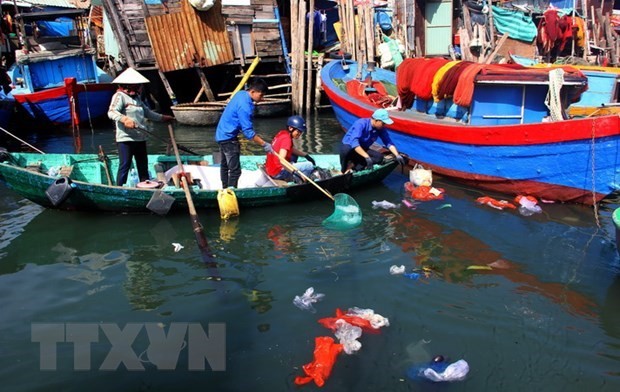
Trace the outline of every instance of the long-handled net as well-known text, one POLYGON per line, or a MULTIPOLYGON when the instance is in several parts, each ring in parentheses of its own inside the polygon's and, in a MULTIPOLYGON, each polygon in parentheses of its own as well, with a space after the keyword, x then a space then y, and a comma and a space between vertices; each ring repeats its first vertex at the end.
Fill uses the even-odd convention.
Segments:
POLYGON ((335 208, 332 214, 322 222, 322 225, 330 229, 343 230, 350 229, 359 226, 362 221, 362 213, 360 208, 356 201, 348 194, 341 193, 334 195, 334 204, 335 208))

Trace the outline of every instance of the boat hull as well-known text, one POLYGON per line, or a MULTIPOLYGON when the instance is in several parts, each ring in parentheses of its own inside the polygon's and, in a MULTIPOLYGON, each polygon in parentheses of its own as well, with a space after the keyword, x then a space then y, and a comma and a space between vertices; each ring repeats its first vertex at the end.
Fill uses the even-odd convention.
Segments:
MULTIPOLYGON (((552 122, 514 125, 475 126, 408 110, 390 112, 395 124, 388 126, 388 132, 398 148, 412 159, 430 168, 436 173, 481 189, 514 195, 526 194, 549 200, 587 204, 594 204, 617 189, 620 182, 620 122, 618 116, 608 116, 552 122)), ((348 129, 356 119, 370 117, 377 107, 361 100, 354 99, 339 87, 356 76, 355 64, 349 64, 349 71, 343 70, 340 62, 331 62, 322 69, 321 77, 324 90, 329 98, 337 118, 344 129, 348 129)), ((374 80, 396 85, 394 72, 376 70, 372 75, 374 80)))
MULTIPOLYGON (((90 154, 48 154, 44 155, 26 153, 5 155, 4 162, 0 163, 0 180, 21 196, 44 207, 68 210, 93 210, 123 212, 149 212, 147 205, 156 190, 114 186, 107 184, 103 163, 98 161, 98 156, 90 154), (74 187, 68 192, 68 197, 58 205, 54 205, 46 193, 58 178, 45 174, 50 168, 69 164, 73 166, 71 178, 74 187), (39 168, 33 172, 33 165, 39 168)), ((242 208, 255 207, 327 198, 327 197, 310 183, 280 187, 273 186, 235 189, 238 204, 242 208)), ((319 185, 333 194, 364 187, 381 182, 398 164, 392 160, 382 165, 376 165, 375 169, 335 176, 328 179, 317 181, 319 185)), ((192 199, 196 208, 218 208, 217 195, 219 191, 203 189, 193 186, 192 191, 192 199)), ((166 186, 160 190, 174 198, 171 210, 187 210, 187 200, 183 189, 172 186, 166 186)), ((149 155, 149 165, 176 163, 175 157, 160 155, 149 155)), ((264 163, 264 156, 242 157, 242 167, 256 169, 258 164, 264 163)), ((316 155, 317 164, 324 166, 335 166, 339 159, 337 155, 326 156, 316 155)), ((184 162, 197 163, 202 161, 213 162, 211 155, 202 157, 183 157, 184 162)), ((118 162, 118 157, 110 156, 111 161, 118 162)), ((114 164, 110 170, 114 174, 114 164)))
POLYGON ((52 88, 32 93, 14 94, 15 101, 23 116, 40 123, 49 123, 57 125, 70 125, 74 123, 87 123, 107 116, 108 111, 112 96, 116 90, 116 86, 108 83, 76 84, 74 91, 65 86, 52 88))
MULTIPOLYGON (((226 106, 226 102, 209 102, 187 103, 175 105, 171 107, 176 120, 178 122, 185 125, 196 126, 209 126, 217 124, 226 106)), ((291 109, 291 104, 290 100, 284 99, 270 99, 268 98, 258 103, 255 107, 255 113, 256 117, 264 118, 282 116, 289 114, 291 109)))

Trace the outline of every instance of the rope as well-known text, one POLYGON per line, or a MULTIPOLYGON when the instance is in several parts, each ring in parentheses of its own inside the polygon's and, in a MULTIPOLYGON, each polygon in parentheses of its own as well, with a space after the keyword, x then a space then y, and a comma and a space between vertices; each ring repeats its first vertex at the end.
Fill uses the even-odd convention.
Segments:
POLYGON ((552 121, 560 121, 564 119, 563 117, 560 93, 561 88, 564 83, 564 69, 559 68, 549 71, 549 88, 548 93, 545 100, 545 104, 549 110, 552 121))
POLYGON ((84 86, 84 90, 86 98, 87 109, 88 117, 91 133, 91 146, 94 151, 94 129, 93 125, 92 120, 89 103, 89 93, 87 89, 87 84, 81 84, 84 86))
POLYGON ((596 126, 594 121, 592 121, 592 137, 591 142, 592 146, 591 161, 591 167, 592 189, 592 199, 596 224, 599 229, 601 228, 599 217, 598 205, 596 201, 596 198, 595 194, 596 190, 595 181, 595 130, 596 126))

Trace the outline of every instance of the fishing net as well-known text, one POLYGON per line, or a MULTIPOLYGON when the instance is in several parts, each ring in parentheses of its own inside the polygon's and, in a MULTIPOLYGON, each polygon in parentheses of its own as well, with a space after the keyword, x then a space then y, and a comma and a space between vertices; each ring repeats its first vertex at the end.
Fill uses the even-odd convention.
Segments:
POLYGON ((341 193, 334 195, 335 203, 335 209, 333 213, 321 223, 329 229, 344 230, 349 229, 359 226, 362 221, 362 213, 360 208, 356 201, 350 196, 346 194, 341 193))

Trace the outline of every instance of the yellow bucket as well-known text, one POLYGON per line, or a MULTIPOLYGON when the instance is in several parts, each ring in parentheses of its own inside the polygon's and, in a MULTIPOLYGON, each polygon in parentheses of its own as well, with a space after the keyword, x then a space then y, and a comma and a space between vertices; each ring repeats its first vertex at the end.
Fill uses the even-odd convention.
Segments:
POLYGON ((217 198, 220 212, 221 219, 227 220, 228 219, 235 216, 239 216, 239 209, 237 199, 235 194, 233 190, 229 188, 219 190, 217 198))

